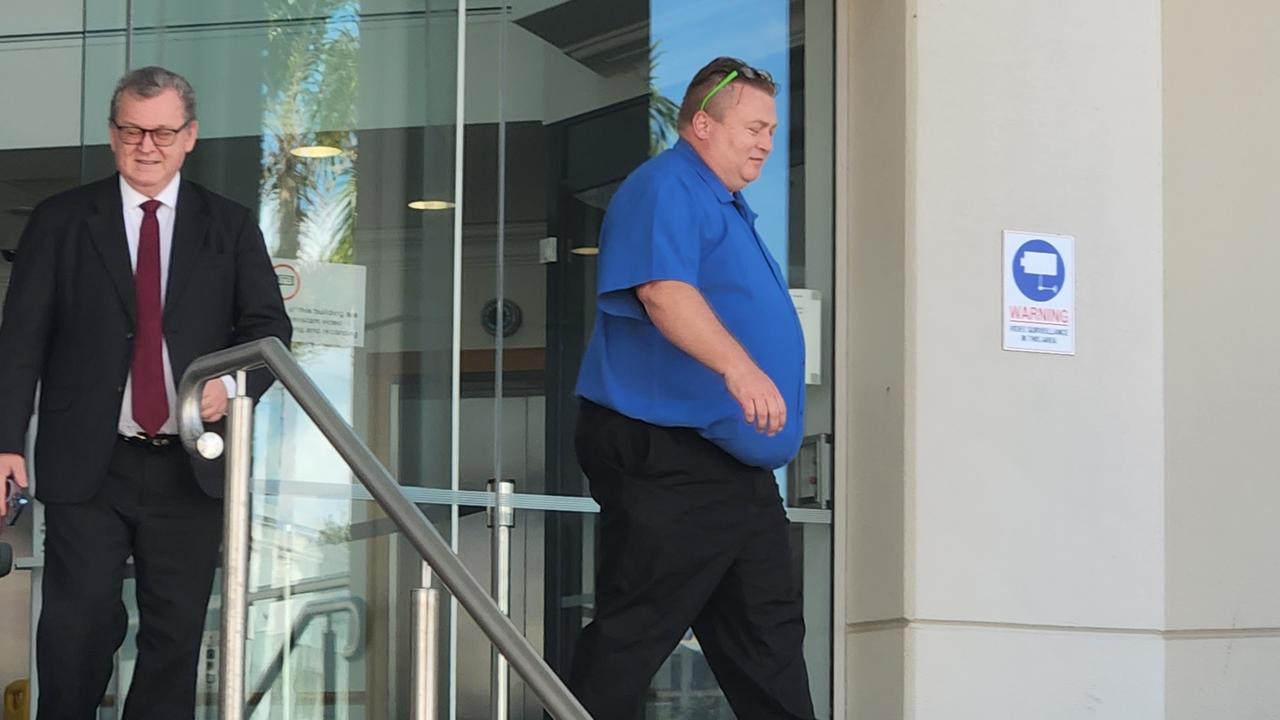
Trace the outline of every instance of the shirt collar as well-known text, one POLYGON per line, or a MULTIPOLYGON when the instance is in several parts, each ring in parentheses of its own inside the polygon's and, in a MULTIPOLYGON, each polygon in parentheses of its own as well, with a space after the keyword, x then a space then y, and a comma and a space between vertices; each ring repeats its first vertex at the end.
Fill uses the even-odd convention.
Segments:
MULTIPOLYGON (((123 177, 119 175, 119 182, 123 206, 127 209, 137 208, 144 202, 152 198, 143 194, 131 186, 123 177)), ((176 210, 181 180, 181 174, 177 173, 171 181, 154 199, 158 200, 165 206, 176 210)))
POLYGON ((722 203, 731 203, 739 193, 731 193, 720 178, 711 170, 693 147, 681 137, 676 144, 673 149, 689 163, 722 203))

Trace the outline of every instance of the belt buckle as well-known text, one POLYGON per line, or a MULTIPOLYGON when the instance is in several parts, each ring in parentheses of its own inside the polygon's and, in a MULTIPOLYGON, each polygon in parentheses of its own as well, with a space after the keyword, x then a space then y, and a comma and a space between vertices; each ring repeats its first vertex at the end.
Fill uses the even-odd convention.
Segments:
POLYGON ((155 448, 167 447, 171 443, 171 439, 166 437, 153 436, 140 432, 130 437, 131 439, 155 448))

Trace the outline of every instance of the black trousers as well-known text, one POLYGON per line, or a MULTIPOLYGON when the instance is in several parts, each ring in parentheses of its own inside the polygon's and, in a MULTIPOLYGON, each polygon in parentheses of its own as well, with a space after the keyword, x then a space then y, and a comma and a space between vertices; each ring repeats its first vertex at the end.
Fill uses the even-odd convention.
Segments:
POLYGON ((596 581, 596 615, 577 643, 569 685, 596 720, 629 720, 640 717, 649 682, 691 626, 721 687, 738 719, 814 719, 803 650, 804 622, 789 549, 788 524, 772 473, 744 465, 690 429, 655 427, 585 401, 580 409, 575 440, 579 460, 590 482, 591 494, 602 507, 600 561, 596 581))
POLYGON ((139 618, 137 662, 123 717, 128 720, 193 718, 199 652, 208 601, 217 562, 221 534, 222 504, 199 490, 186 453, 177 442, 161 449, 119 441, 116 445, 106 477, 99 492, 86 503, 47 505, 43 605, 37 629, 37 664, 39 675, 38 720, 92 720, 112 674, 113 656, 125 637, 128 619, 121 595, 127 557, 134 557, 139 618))

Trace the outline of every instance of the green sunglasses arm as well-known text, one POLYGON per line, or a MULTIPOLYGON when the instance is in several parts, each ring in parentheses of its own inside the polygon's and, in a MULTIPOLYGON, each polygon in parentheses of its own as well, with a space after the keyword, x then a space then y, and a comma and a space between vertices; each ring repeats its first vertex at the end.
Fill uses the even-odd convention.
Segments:
POLYGON ((739 72, 736 69, 724 77, 703 99, 699 107, 699 111, 705 111, 705 107, 713 96, 727 85, 738 76, 739 72))

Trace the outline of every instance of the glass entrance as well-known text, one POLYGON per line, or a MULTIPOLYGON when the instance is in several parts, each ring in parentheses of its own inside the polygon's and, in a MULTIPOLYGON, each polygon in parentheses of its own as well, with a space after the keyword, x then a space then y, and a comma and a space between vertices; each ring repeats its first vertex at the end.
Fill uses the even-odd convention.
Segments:
MULTIPOLYGON (((596 511, 573 450, 577 369, 594 320, 595 265, 599 230, 612 193, 631 170, 676 140, 675 114, 685 86, 696 70, 716 55, 733 55, 770 70, 782 83, 778 103, 782 124, 765 177, 747 190, 772 251, 786 269, 800 302, 813 302, 812 359, 806 449, 791 471, 779 473, 780 492, 789 494, 793 552, 802 575, 809 632, 807 654, 818 717, 831 717, 831 541, 830 488, 831 379, 832 201, 831 3, 770 1, 746 4, 719 0, 516 2, 469 24, 469 40, 486 48, 486 58, 468 55, 468 76, 485 78, 467 86, 467 132, 482 132, 485 140, 466 154, 468 191, 483 189, 482 206, 493 214, 464 211, 468 243, 475 239, 474 261, 464 262, 463 354, 480 353, 473 369, 464 362, 463 479, 477 489, 491 477, 504 477, 515 482, 517 511, 512 557, 513 613, 556 669, 567 674, 575 640, 594 609, 596 511), (815 87, 818 98, 806 97, 805 87, 815 87)), ((689 634, 652 681, 646 709, 647 718, 733 718, 693 635, 689 634)), ((478 517, 475 529, 462 535, 464 554, 472 547, 487 573, 489 534, 478 517)), ((510 717, 540 718, 536 702, 514 688, 510 717)), ((487 668, 487 648, 460 646, 459 662, 470 668, 487 668)), ((488 694, 476 692, 476 706, 459 705, 468 717, 488 717, 488 694)))
MULTIPOLYGON (((577 636, 594 610, 596 512, 573 452, 576 371, 594 318, 595 252, 601 221, 613 191, 632 169, 675 140, 675 107, 692 72, 715 55, 734 55, 770 70, 780 81, 782 126, 768 176, 747 191, 766 237, 814 324, 806 328, 812 361, 804 452, 779 481, 792 517, 792 547, 804 585, 814 699, 820 717, 831 717, 832 272, 832 1, 821 0, 518 0, 500 5, 437 0, 95 0, 22 27, 18 60, 0 60, 24 78, 53 71, 58 123, 22 126, 0 138, 0 190, 11 194, 0 249, 12 248, 29 205, 51 192, 111 173, 105 117, 113 84, 127 68, 160 63, 190 78, 199 97, 200 141, 183 175, 256 210, 296 329, 295 355, 480 578, 492 577, 491 479, 511 480, 514 490, 508 578, 511 615, 554 668, 567 671, 577 636)), ((249 675, 253 718, 403 718, 409 715, 410 591, 422 583, 420 563, 316 430, 278 390, 257 409, 249 675)), ((492 716, 490 646, 469 619, 446 603, 439 648, 442 719, 492 716)), ((689 636, 654 678, 647 705, 648 718, 731 718, 695 639, 689 636)), ((209 608, 200 717, 216 716, 218 598, 209 608)), ((542 718, 536 699, 512 678, 507 709, 510 718, 542 718)), ((134 650, 129 639, 102 716, 109 717, 128 687, 134 650)))

